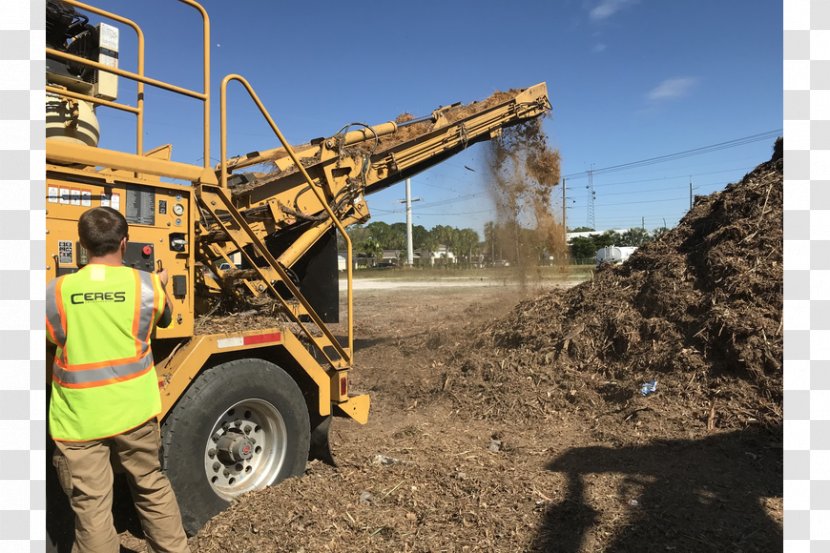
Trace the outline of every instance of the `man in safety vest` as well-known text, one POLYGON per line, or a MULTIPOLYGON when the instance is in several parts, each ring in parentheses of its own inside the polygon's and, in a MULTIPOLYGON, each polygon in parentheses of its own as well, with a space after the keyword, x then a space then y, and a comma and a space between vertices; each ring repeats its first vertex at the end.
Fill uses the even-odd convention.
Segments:
POLYGON ((176 498, 168 479, 161 471, 159 458, 160 438, 157 417, 161 410, 160 393, 150 345, 154 326, 167 327, 171 321, 171 300, 165 289, 168 278, 166 271, 151 273, 133 269, 122 265, 128 239, 128 223, 120 211, 107 207, 97 207, 84 212, 78 223, 80 243, 89 253, 89 263, 76 273, 61 276, 48 284, 46 299, 46 325, 48 339, 56 345, 49 416, 50 433, 56 445, 53 461, 61 484, 76 515, 74 553, 117 553, 121 548, 112 517, 113 477, 110 456, 115 455, 126 472, 148 546, 157 553, 189 551, 176 498))

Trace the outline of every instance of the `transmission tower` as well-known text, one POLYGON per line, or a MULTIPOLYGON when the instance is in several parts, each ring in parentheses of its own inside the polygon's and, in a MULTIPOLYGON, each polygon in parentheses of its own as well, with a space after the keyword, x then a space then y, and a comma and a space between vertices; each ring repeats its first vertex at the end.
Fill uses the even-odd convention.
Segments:
POLYGON ((595 203, 596 195, 593 184, 593 169, 588 170, 588 184, 586 187, 589 193, 587 225, 592 229, 596 229, 595 222, 595 203))

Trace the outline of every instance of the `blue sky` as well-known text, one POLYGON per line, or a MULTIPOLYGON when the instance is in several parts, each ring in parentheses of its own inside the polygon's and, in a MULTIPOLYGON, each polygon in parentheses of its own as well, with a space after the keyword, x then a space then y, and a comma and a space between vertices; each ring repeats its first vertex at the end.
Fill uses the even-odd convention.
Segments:
MULTIPOLYGON (((776 0, 576 0, 508 2, 491 1, 353 2, 297 2, 207 0, 203 3, 211 17, 211 46, 214 105, 218 109, 218 85, 225 73, 240 73, 249 80, 291 143, 332 134, 348 122, 381 123, 407 111, 422 116, 440 105, 484 99, 493 92, 547 82, 554 113, 543 123, 553 146, 561 151, 563 172, 568 178, 568 227, 588 224, 587 172, 781 129, 782 123, 782 5, 776 0)), ((770 156, 773 140, 769 138, 737 147, 622 171, 599 172, 594 176, 596 228, 656 227, 675 224, 688 208, 690 179, 697 195, 721 189, 770 156)), ((446 162, 413 178, 414 222, 429 228, 440 223, 480 229, 496 215, 486 190, 485 145, 477 145, 446 162)), ((95 4, 133 19, 143 27, 147 42, 146 75, 190 88, 201 87, 199 20, 191 9, 170 1, 148 0, 137 2, 106 0, 95 4)), ((148 89, 145 148, 173 142, 174 160, 201 163, 201 109, 196 102, 148 89)), ((230 93, 230 153, 240 153, 277 146, 275 137, 238 87, 230 93)), ((133 116, 101 110, 102 147, 134 149, 133 116)), ((391 223, 404 221, 402 184, 368 197, 374 219, 391 223)), ((133 37, 122 31, 121 67, 134 70, 133 37)), ((218 110, 214 108, 212 157, 218 157, 218 110)), ((122 101, 133 101, 133 89, 122 80, 122 101)), ((554 210, 561 211, 561 190, 555 190, 554 210)))

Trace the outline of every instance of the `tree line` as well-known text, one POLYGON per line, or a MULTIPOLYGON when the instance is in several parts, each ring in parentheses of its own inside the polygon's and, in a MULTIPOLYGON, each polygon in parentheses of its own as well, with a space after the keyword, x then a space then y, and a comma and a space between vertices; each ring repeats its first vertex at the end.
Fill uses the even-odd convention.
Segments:
MULTIPOLYGON (((660 228, 651 233, 639 227, 631 228, 624 232, 611 231, 587 236, 575 237, 565 247, 561 226, 541 233, 539 229, 528 229, 516 224, 488 222, 484 226, 483 241, 476 231, 470 228, 458 228, 446 225, 438 225, 428 229, 421 225, 412 225, 414 251, 436 252, 440 246, 446 246, 453 254, 461 267, 476 264, 547 264, 571 261, 584 262, 594 259, 597 250, 607 246, 641 246, 662 234, 666 229, 660 228)), ((406 223, 373 222, 366 225, 352 225, 348 230, 354 252, 380 261, 384 250, 406 251, 406 223)), ((592 228, 578 227, 568 232, 594 232, 592 228)), ((340 241, 341 250, 345 247, 340 241)))
MULTIPOLYGON (((621 233, 614 231, 606 231, 600 234, 571 238, 569 247, 571 256, 576 262, 594 260, 597 250, 609 246, 628 246, 639 247, 665 233, 667 229, 663 228, 657 228, 652 233, 639 227, 635 227, 621 233)), ((587 227, 580 227, 573 229, 569 229, 569 232, 593 232, 594 229, 587 227)))
MULTIPOLYGON (((479 234, 471 228, 460 229, 445 225, 438 225, 428 230, 423 225, 413 225, 412 230, 413 249, 435 253, 440 245, 446 246, 463 264, 470 264, 477 260, 480 250, 479 234)), ((396 250, 405 252, 407 247, 406 232, 406 223, 397 223, 373 222, 366 225, 353 225, 348 231, 355 252, 371 257, 379 258, 384 250, 396 250)))

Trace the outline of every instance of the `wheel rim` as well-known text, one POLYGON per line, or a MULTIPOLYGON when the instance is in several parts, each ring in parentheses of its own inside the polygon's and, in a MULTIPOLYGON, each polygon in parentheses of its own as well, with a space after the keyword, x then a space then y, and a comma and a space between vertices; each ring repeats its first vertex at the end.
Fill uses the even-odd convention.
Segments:
POLYGON ((285 462, 287 437, 286 425, 279 411, 270 403, 264 400, 251 398, 239 402, 226 409, 215 422, 207 439, 204 454, 204 468, 207 479, 215 493, 227 501, 246 492, 266 487, 275 481, 285 462))

